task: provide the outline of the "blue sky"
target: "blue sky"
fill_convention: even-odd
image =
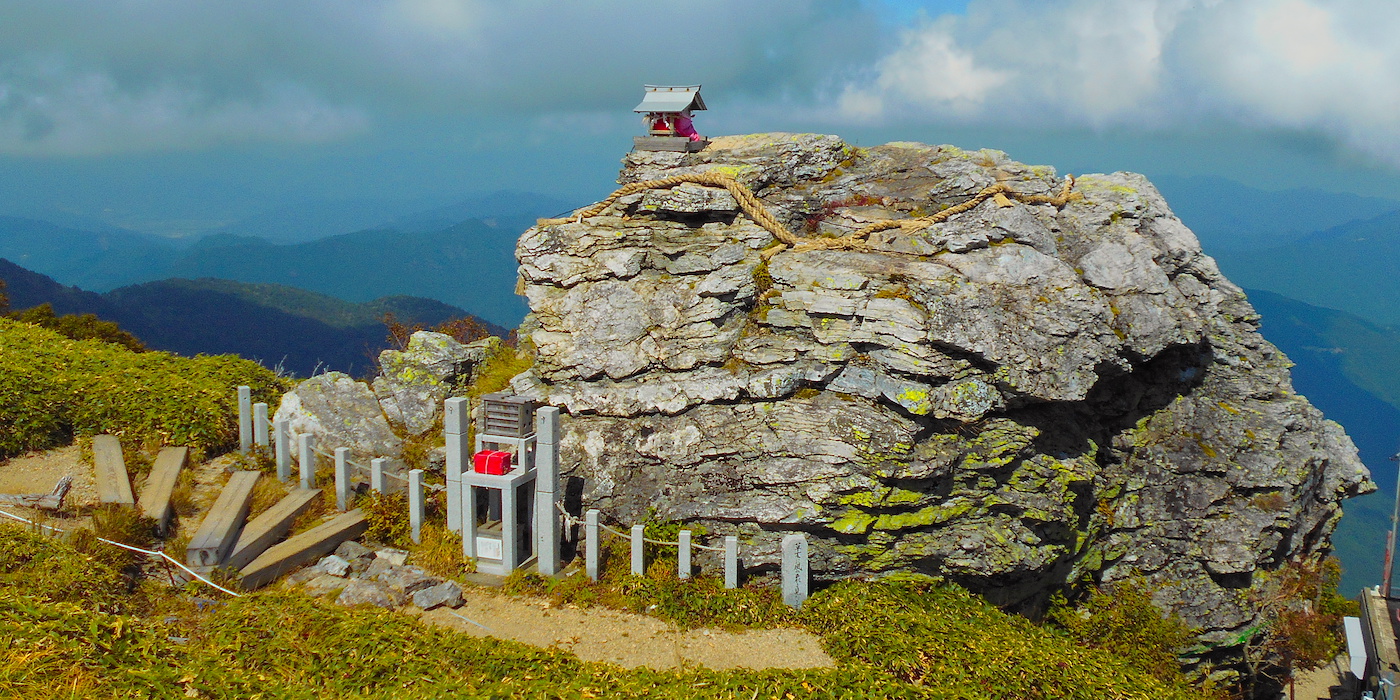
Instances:
[[[1304,186],[1400,198],[1400,43],[1400,14],[1378,0],[972,0],[965,2],[897,2],[893,0],[737,0],[695,1],[305,0],[300,2],[184,0],[0,0],[0,213],[61,212],[162,233],[189,234],[304,200],[380,199],[437,205],[496,188],[541,191],[584,202],[606,193],[638,124],[631,112],[644,82],[703,82],[710,109],[696,121],[703,133],[818,130],[868,145],[894,139],[1000,148],[1020,160],[1054,165],[1064,173],[1127,169],[1154,175],[1218,175],[1269,188]]]

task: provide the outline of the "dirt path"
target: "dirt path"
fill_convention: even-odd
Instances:
[[[74,445],[46,451],[34,452],[0,461],[0,493],[15,494],[49,493],[60,478],[71,475],[73,481],[61,512],[43,511],[6,504],[0,506],[18,516],[51,520],[55,526],[69,529],[86,525],[90,518],[73,516],[75,512],[98,501],[92,465],[82,459],[79,445]]]
[[[698,665],[713,669],[748,668],[752,669],[833,667],[834,661],[822,650],[819,638],[802,629],[751,630],[737,633],[709,629],[682,631],[657,618],[600,608],[579,609],[554,607],[549,600],[499,595],[479,589],[464,589],[464,606],[455,610],[441,608],[420,614],[424,621],[472,634],[510,639],[541,647],[553,647],[572,652],[584,660],[607,662],[630,668],[641,666],[664,669]],[[490,629],[484,629],[458,616],[463,616]]]
[[[1294,686],[1294,697],[1298,700],[1328,700],[1332,697],[1330,690],[1332,686],[1341,685],[1343,677],[1350,674],[1346,670],[1350,663],[1348,655],[1343,654],[1335,658],[1332,662],[1312,671],[1298,673]],[[1283,696],[1287,698],[1287,690]]]

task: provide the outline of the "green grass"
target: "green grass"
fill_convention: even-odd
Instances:
[[[250,361],[231,356],[201,356],[186,358],[160,352],[136,353],[110,343],[93,340],[73,340],[40,327],[0,318],[0,458],[28,451],[66,444],[76,436],[110,433],[121,437],[124,443],[182,444],[214,453],[231,447],[237,440],[235,387],[244,383],[252,387],[254,400],[275,405],[286,386],[273,373]]]
[[[200,610],[181,597],[141,585],[120,614],[96,609],[86,598],[45,582],[43,572],[63,571],[70,581],[85,576],[111,585],[119,573],[62,541],[41,538],[13,525],[0,527],[0,647],[10,652],[0,658],[0,697],[161,698],[456,698],[460,697],[759,698],[1206,698],[1183,680],[1165,682],[1139,671],[1121,658],[1085,645],[1067,633],[1001,612],[976,596],[958,588],[863,582],[840,583],[814,595],[800,613],[784,612],[785,622],[804,625],[819,635],[839,666],[830,669],[748,671],[624,669],[610,664],[582,661],[571,654],[427,626],[408,616],[371,609],[344,609],[291,592],[258,593]],[[726,596],[701,582],[675,600]]]

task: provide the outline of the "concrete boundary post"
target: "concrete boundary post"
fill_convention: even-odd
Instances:
[[[421,543],[421,534],[425,511],[423,469],[413,469],[408,472],[408,491],[409,513],[412,541],[416,544]]]
[[[738,542],[736,536],[725,536],[724,541],[724,568],[725,588],[730,589],[739,588]]]
[[[266,403],[259,402],[253,405],[253,434],[254,444],[264,448],[269,446],[268,407]]]
[[[311,434],[302,434],[298,436],[299,458],[300,486],[308,489],[315,488],[315,436]]]
[[[586,575],[593,581],[599,581],[600,546],[599,515],[598,509],[589,509],[585,516]]]
[[[809,566],[808,543],[806,536],[802,534],[789,534],[782,537],[782,561],[781,568],[783,602],[793,608],[799,608],[808,597],[809,585]]]
[[[679,579],[689,579],[691,576],[691,531],[687,529],[679,531],[678,574]]]
[[[291,460],[289,427],[286,419],[275,420],[274,429],[274,438],[278,479],[284,483],[290,480],[290,464]]]
[[[239,417],[239,435],[240,453],[247,454],[252,442],[252,415],[250,387],[245,385],[237,387],[237,393]]]
[[[385,493],[385,465],[387,460],[383,458],[376,458],[371,460],[371,489],[375,492],[381,494]]]
[[[540,575],[553,576],[558,574],[559,569],[562,526],[560,514],[557,510],[559,474],[558,449],[559,409],[555,407],[541,407],[536,412],[536,501],[535,505],[536,523],[535,528],[537,568]]]
[[[467,536],[463,524],[463,490],[461,484],[461,474],[465,470],[470,451],[468,440],[470,424],[470,412],[468,399],[464,397],[454,397],[444,400],[444,432],[446,451],[446,457],[447,529]]]
[[[645,574],[644,547],[644,526],[639,524],[631,527],[631,574],[640,576]]]
[[[343,512],[348,509],[350,486],[350,480],[348,459],[350,451],[348,447],[340,447],[335,449],[335,486],[338,510]]]

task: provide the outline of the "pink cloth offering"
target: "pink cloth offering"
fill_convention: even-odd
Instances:
[[[693,126],[691,119],[683,115],[678,115],[674,121],[674,130],[676,134],[687,137],[692,141],[699,141],[703,139],[696,131]]]

